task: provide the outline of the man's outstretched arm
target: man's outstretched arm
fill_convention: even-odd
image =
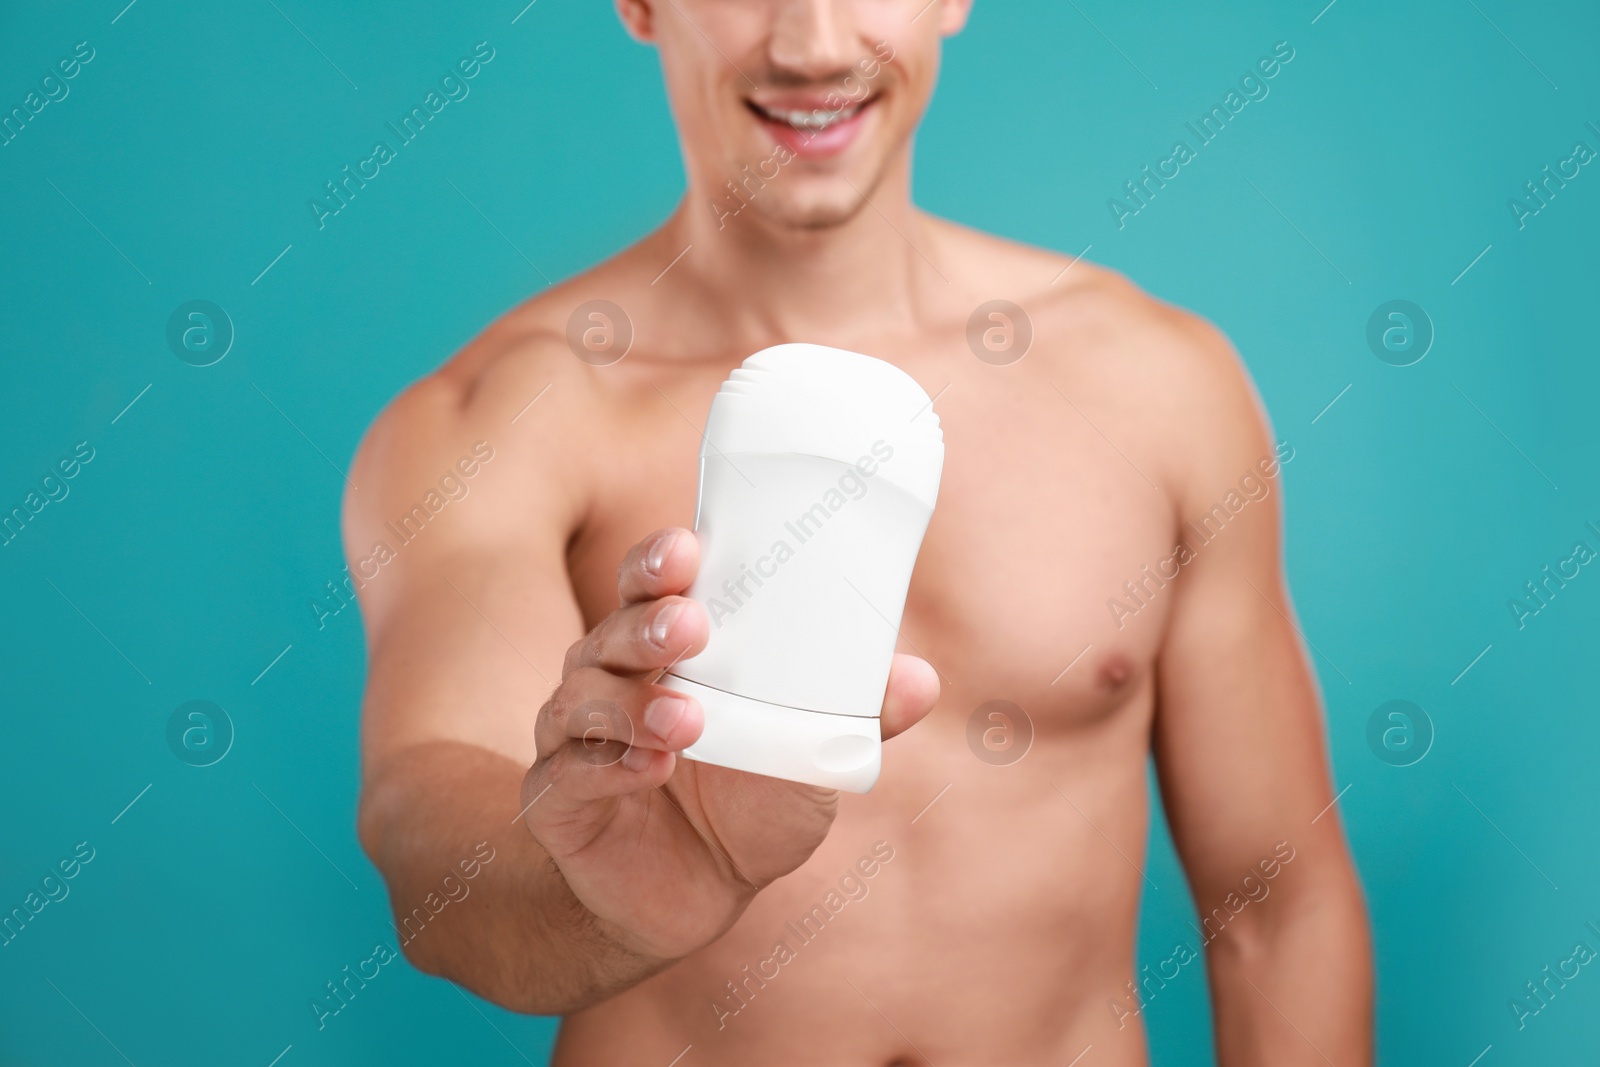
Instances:
[[[353,572],[366,580],[359,596],[370,650],[362,729],[363,779],[358,830],[367,853],[385,878],[406,954],[420,969],[449,978],[510,1009],[547,1014],[571,1012],[613,996],[721,936],[763,886],[798,867],[826,836],[837,804],[833,792],[677,759],[699,736],[704,716],[696,701],[652,681],[670,663],[703,650],[710,628],[703,609],[683,595],[698,569],[698,543],[690,530],[657,530],[618,561],[616,610],[587,628],[567,573],[566,546],[585,518],[583,489],[616,473],[580,467],[584,383],[557,375],[564,405],[547,404],[543,419],[512,423],[520,399],[538,391],[538,382],[479,384],[471,390],[435,378],[413,388],[382,416],[362,446],[345,506],[345,541]],[[937,678],[925,662],[896,656],[881,717],[886,737],[925,716],[937,699]],[[402,545],[396,532],[420,501],[425,509]],[[487,841],[494,858],[482,862],[477,843]]]
[[[364,582],[360,594],[369,658],[362,726],[363,778],[358,828],[364,848],[386,880],[405,955],[420,969],[449,978],[514,1011],[554,1013],[572,1009],[638,981],[668,963],[627,947],[621,934],[589,914],[519,816],[522,780],[535,760],[538,713],[561,681],[565,650],[583,635],[583,622],[565,572],[563,531],[572,525],[573,500],[542,462],[560,446],[534,419],[512,424],[490,403],[468,403],[466,389],[432,378],[410,389],[380,417],[362,445],[345,503],[344,531],[351,572]],[[423,525],[406,519],[431,490],[448,502]],[[485,840],[493,859],[463,868]]]
[[[1226,342],[1208,326],[1183,325],[1193,353],[1194,370],[1177,492],[1182,539],[1193,556],[1181,566],[1159,665],[1154,749],[1167,817],[1195,898],[1210,976],[1219,1063],[1226,1066],[1306,1064],[1361,1067],[1372,1062],[1372,981],[1369,936],[1360,885],[1345,843],[1330,781],[1319,700],[1283,578],[1280,559],[1281,463],[1293,450],[1271,440],[1248,380]]]

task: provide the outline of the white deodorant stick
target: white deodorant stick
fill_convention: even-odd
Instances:
[[[712,402],[700,454],[700,482],[695,526],[701,549],[700,571],[688,594],[705,608],[711,624],[706,650],[673,666],[661,684],[696,697],[705,710],[705,732],[684,754],[692,760],[862,794],[874,786],[882,766],[879,717],[911,573],[936,501],[945,450],[939,420],[926,393],[906,372],[873,357],[811,344],[784,344],[758,352],[733,371]]]

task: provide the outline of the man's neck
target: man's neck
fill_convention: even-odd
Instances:
[[[908,179],[903,171],[889,175],[865,196],[858,212],[838,225],[815,229],[781,226],[761,215],[752,203],[730,217],[707,207],[712,198],[693,187],[661,230],[662,247],[685,253],[670,271],[679,274],[675,287],[692,289],[707,304],[718,308],[723,327],[737,340],[760,344],[800,338],[825,343],[911,328],[922,310],[947,286],[936,257],[926,219],[910,202]]]

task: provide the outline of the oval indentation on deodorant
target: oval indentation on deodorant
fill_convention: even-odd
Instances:
[[[814,765],[827,772],[841,773],[855,770],[867,765],[873,760],[878,750],[878,743],[872,739],[855,735],[833,737],[821,745],[815,750]]]

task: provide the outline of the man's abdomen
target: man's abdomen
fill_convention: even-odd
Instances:
[[[554,1062],[560,1067],[600,1063],[697,1064],[961,1065],[1069,1063],[1092,1044],[1095,1064],[1144,1064],[1143,1028],[1111,1006],[1128,1000],[1146,827],[1145,748],[1100,726],[1086,731],[1043,722],[1027,756],[1010,766],[985,763],[967,748],[966,719],[945,702],[930,720],[888,746],[880,785],[866,797],[842,796],[839,817],[824,844],[802,868],[765,889],[731,931],[713,945],[616,998],[572,1017],[564,1025]],[[1140,692],[1112,717],[1148,718],[1148,695]]]

